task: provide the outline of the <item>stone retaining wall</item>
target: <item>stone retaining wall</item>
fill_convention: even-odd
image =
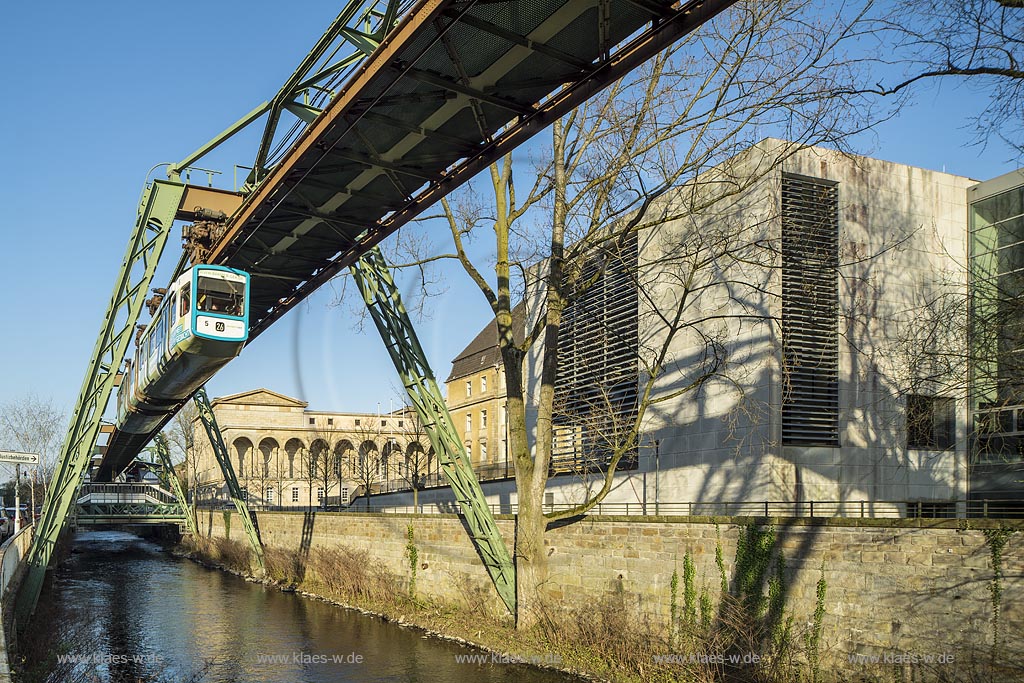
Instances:
[[[992,552],[983,529],[1015,524],[1019,530],[1011,535],[1003,553],[1001,629],[1007,646],[1021,648],[1024,621],[1024,524],[986,520],[912,520],[592,517],[548,532],[546,538],[550,575],[549,591],[561,608],[610,602],[663,626],[669,621],[673,570],[679,574],[678,604],[683,605],[683,560],[688,552],[694,561],[696,592],[706,591],[717,606],[721,580],[715,557],[719,545],[729,584],[734,587],[740,537],[769,523],[775,530],[771,567],[780,553],[784,559],[784,605],[797,630],[806,630],[814,615],[818,581],[824,575],[826,586],[823,650],[845,662],[852,653],[881,655],[950,654],[963,659],[988,650],[992,635]],[[496,613],[502,607],[458,517],[445,515],[262,512],[259,521],[265,544],[294,551],[342,545],[365,551],[399,577],[409,576],[407,528],[412,525],[419,558],[417,593],[436,600],[484,605]],[[206,535],[225,536],[227,518],[230,538],[245,541],[236,513],[200,511],[200,530]],[[505,516],[497,522],[511,548],[514,537],[514,520]]]

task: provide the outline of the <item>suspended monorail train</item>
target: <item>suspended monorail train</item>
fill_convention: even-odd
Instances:
[[[215,265],[196,265],[183,273],[169,286],[150,323],[137,339],[135,354],[127,363],[118,391],[116,427],[95,480],[107,481],[121,471],[177,411],[182,404],[223,366],[240,353],[248,337],[249,275],[243,271]]]

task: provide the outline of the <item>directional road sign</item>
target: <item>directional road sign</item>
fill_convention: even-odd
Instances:
[[[39,455],[34,453],[29,453],[9,451],[4,451],[0,450],[0,462],[5,462],[21,464],[29,464],[34,465],[39,463]]]

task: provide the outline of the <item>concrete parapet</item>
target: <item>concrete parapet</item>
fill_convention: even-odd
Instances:
[[[8,635],[13,633],[13,608],[24,573],[25,561],[33,536],[34,526],[29,526],[22,529],[0,546],[0,615],[0,683],[10,683],[11,677],[8,655]]]

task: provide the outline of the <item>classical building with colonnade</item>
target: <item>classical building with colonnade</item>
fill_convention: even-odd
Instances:
[[[414,481],[422,484],[439,476],[437,459],[412,410],[406,407],[390,413],[354,413],[310,411],[306,402],[265,389],[260,388],[214,399],[212,403],[235,473],[251,504],[259,506],[312,507],[345,505],[369,489],[374,493],[411,488]],[[207,439],[197,437],[195,477],[200,500],[227,499],[224,480]],[[198,435],[204,431],[197,419],[194,426]]]

